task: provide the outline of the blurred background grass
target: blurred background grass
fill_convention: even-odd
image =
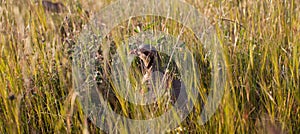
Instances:
[[[216,28],[225,53],[227,72],[227,86],[225,90],[225,94],[217,111],[208,123],[202,126],[198,125],[192,117],[196,117],[197,113],[182,124],[181,130],[173,130],[172,132],[181,131],[185,132],[220,133],[300,133],[300,126],[300,61],[300,2],[296,0],[257,1],[253,0],[230,1],[187,0],[186,2],[196,7]],[[31,0],[26,1],[0,0],[0,15],[0,126],[0,133],[69,133],[102,132],[98,128],[88,123],[79,103],[75,98],[76,94],[72,86],[72,78],[71,61],[72,47],[75,43],[82,28],[93,16],[97,12],[113,1],[108,0],[98,1],[71,0],[61,1],[68,10],[58,13],[51,11],[44,11],[43,6]]]

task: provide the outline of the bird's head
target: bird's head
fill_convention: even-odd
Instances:
[[[153,60],[157,54],[157,52],[156,48],[148,44],[144,44],[146,45],[142,45],[137,48],[138,49],[131,50],[129,54],[132,54],[138,56],[143,62],[147,67],[150,63],[152,59]]]

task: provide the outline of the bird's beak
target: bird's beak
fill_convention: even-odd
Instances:
[[[134,49],[130,51],[129,54],[137,55],[137,51],[138,50]]]

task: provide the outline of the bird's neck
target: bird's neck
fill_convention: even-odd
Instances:
[[[145,57],[147,58],[143,59],[142,60],[146,68],[150,67],[151,65],[151,61],[150,57]]]
[[[157,63],[158,65],[159,59],[158,54],[154,54],[156,55],[152,55],[148,57],[143,61],[145,65],[146,68],[149,69],[154,69],[157,65],[158,67]]]

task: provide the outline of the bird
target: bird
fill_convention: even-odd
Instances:
[[[152,88],[161,88],[157,90],[166,90],[161,92],[165,93],[163,94],[168,94],[170,99],[171,105],[175,103],[180,93],[181,84],[180,73],[175,61],[168,55],[166,53],[160,52],[153,46],[149,44],[142,44],[137,48],[130,51],[129,54],[133,55],[137,56],[136,57],[132,62],[131,64],[133,72],[135,72],[136,73],[132,75],[137,79],[141,78],[140,82],[142,86],[146,88],[146,92],[148,92],[155,89]],[[157,86],[153,86],[153,83],[156,83],[158,80],[161,84]],[[144,93],[145,89],[142,89],[141,92]],[[154,79],[159,76],[159,79]]]

